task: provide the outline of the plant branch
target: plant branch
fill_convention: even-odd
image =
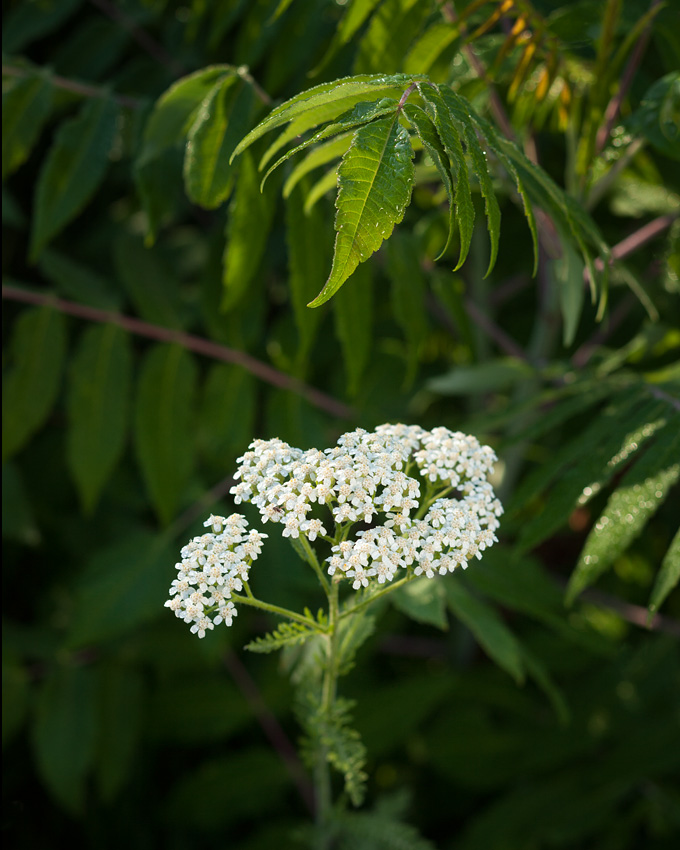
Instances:
[[[55,87],[85,97],[110,98],[126,108],[138,109],[145,105],[143,100],[122,95],[113,94],[106,88],[90,85],[56,75],[48,74],[48,78]],[[40,71],[2,63],[2,75],[23,78],[36,76]]]
[[[250,591],[248,584],[244,581],[244,585],[249,596],[242,596],[232,592],[231,598],[239,602],[268,612],[300,623],[313,628],[317,631],[325,631],[319,623],[312,619],[285,608],[261,601],[255,598]]]
[[[405,584],[412,580],[415,576],[409,575],[397,581],[389,583],[386,587],[368,597],[361,602],[341,612],[338,618],[340,620],[345,618],[362,610],[379,598]]]
[[[230,348],[206,339],[123,315],[90,307],[49,295],[33,292],[9,285],[2,285],[2,299],[51,307],[61,312],[94,322],[115,324],[136,335],[158,341],[178,344],[189,350],[213,359],[238,365],[267,383],[302,396],[312,405],[338,418],[350,420],[356,418],[356,412],[342,402],[258,360],[245,352]]]
[[[651,35],[651,18],[656,8],[661,5],[661,0],[653,0],[650,7],[650,19],[641,34],[635,46],[621,79],[618,90],[609,102],[604,112],[603,121],[596,138],[596,154],[603,149],[609,138],[615,122],[619,114],[622,102],[630,87],[633,79],[638,69],[647,46]]]
[[[228,650],[223,657],[223,663],[246,699],[266,736],[283,762],[310,814],[314,812],[314,794],[312,785],[298,757],[295,749],[275,716],[267,706],[258,687],[235,652]]]
[[[144,30],[137,25],[135,21],[119,9],[117,5],[106,0],[90,0],[91,4],[98,8],[102,13],[126,30],[142,49],[150,56],[175,74],[181,75],[185,70],[184,66],[165,50],[165,48]]]

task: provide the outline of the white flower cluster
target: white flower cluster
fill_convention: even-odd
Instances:
[[[373,577],[380,583],[393,580],[399,568],[413,567],[414,574],[432,576],[449,572],[476,557],[495,541],[502,508],[486,478],[496,459],[494,452],[473,437],[441,427],[426,431],[418,426],[383,425],[370,432],[360,429],[344,434],[333,449],[301,451],[280,440],[256,440],[242,458],[235,477],[241,481],[231,490],[237,504],[245,500],[257,506],[264,521],[283,523],[283,536],[331,539],[321,520],[309,517],[315,504],[329,508],[336,526],[359,522],[374,523],[377,514],[385,514],[384,523],[358,532],[353,540],[345,536],[334,545],[327,561],[330,576],[339,570],[352,580],[354,588],[367,587]],[[409,474],[415,465],[426,486],[425,499],[436,498],[423,518],[411,516],[421,507],[421,482]]]
[[[178,617],[191,624],[191,632],[203,638],[206,632],[223,622],[229,627],[237,611],[231,599],[232,592],[242,590],[243,582],[248,580],[250,567],[261,551],[262,541],[268,536],[255,530],[247,531],[247,521],[241,514],[233,514],[227,518],[211,515],[204,525],[212,531],[192,539],[181,551],[181,562],[175,565],[179,576],[171,583],[170,598],[165,604]]]

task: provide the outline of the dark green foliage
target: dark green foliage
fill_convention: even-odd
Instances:
[[[332,846],[349,850],[666,849],[680,835],[677,732],[680,551],[678,466],[680,462],[678,74],[680,46],[675,5],[626,2],[548,4],[393,0],[124,1],[12,0],[3,8],[3,676],[4,834],[11,847],[237,847],[241,850]],[[220,626],[200,641],[163,607],[181,545],[202,532],[207,514],[241,511],[259,528],[257,514],[228,496],[236,461],[253,438],[278,436],[304,448],[331,446],[341,432],[384,422],[410,422],[473,433],[499,453],[496,485],[506,506],[497,544],[462,573],[408,583],[369,612],[345,613],[363,594],[342,597],[337,665],[342,696],[334,713],[319,710],[325,621],[317,630],[241,606],[231,630]],[[268,539],[249,581],[258,597],[302,611],[322,602],[316,578],[269,522]],[[312,773],[291,758],[301,725],[309,744],[327,749],[337,810],[323,829],[311,826],[304,793]]]

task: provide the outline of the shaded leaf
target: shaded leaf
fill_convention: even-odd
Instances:
[[[230,161],[230,157],[237,143],[249,126],[254,99],[252,87],[242,78],[227,76],[215,85],[211,92],[202,102],[189,132],[184,163],[184,178],[187,194],[193,202],[209,209],[217,207],[229,196],[233,184],[234,168]]]
[[[138,743],[141,738],[144,685],[141,672],[118,664],[109,664],[104,667],[99,685],[99,731],[95,766],[97,785],[103,801],[110,802],[114,800],[131,776]]]
[[[48,4],[24,3],[13,6],[3,22],[2,35],[2,48],[4,52],[11,54],[20,52],[34,41],[53,32],[72,15],[75,10],[82,4],[82,0],[56,0]]]
[[[337,233],[331,274],[322,290],[310,306],[318,306],[328,300],[342,285],[357,267],[379,248],[383,241],[391,235],[394,225],[401,221],[410,198],[414,175],[412,160],[413,152],[407,131],[399,124],[398,115],[376,121],[357,130],[352,145],[344,156],[338,172],[339,191],[336,202],[337,212],[335,227]]]
[[[501,391],[512,387],[531,378],[534,374],[532,368],[524,362],[513,358],[500,358],[493,361],[469,365],[460,365],[447,374],[430,379],[426,385],[430,391],[444,395],[473,395],[483,393]]]
[[[646,93],[638,109],[629,120],[630,129],[635,133],[641,134],[658,150],[665,155],[676,160],[680,159],[680,72],[673,71],[655,82]]]
[[[411,233],[397,233],[387,244],[387,263],[391,286],[391,301],[394,317],[405,335],[407,346],[406,356],[407,366],[405,385],[409,385],[415,380],[421,347],[427,338],[429,326],[425,309],[426,282],[420,263],[420,253],[418,241]]]
[[[3,653],[2,668],[2,710],[3,714],[2,731],[2,744],[3,748],[13,740],[24,724],[28,713],[30,693],[30,677],[29,672],[21,662],[8,653]]]
[[[53,85],[48,75],[40,74],[17,80],[3,92],[2,99],[3,138],[2,145],[2,179],[16,170],[29,156],[51,111],[53,95]]]
[[[42,254],[38,262],[39,269],[54,285],[61,295],[76,302],[104,310],[117,311],[121,306],[120,294],[111,287],[108,281],[96,272],[65,255],[47,248]]]
[[[211,367],[205,382],[199,416],[199,449],[206,459],[210,467],[225,474],[232,474],[235,459],[252,437],[256,410],[256,383],[254,377],[244,369],[231,364],[216,363]]]
[[[91,512],[98,500],[102,489],[123,453],[128,423],[129,397],[132,372],[132,357],[127,333],[114,325],[90,327],[85,331],[70,367],[70,383],[67,401],[69,428],[67,435],[67,459],[85,511]]]
[[[325,195],[337,187],[338,171],[338,167],[331,169],[311,187],[305,203],[304,210],[306,214],[309,214],[317,202]]]
[[[553,271],[555,279],[557,283],[563,320],[563,344],[568,347],[574,340],[582,310],[585,292],[584,279],[584,264],[580,257],[567,242],[563,239],[562,250],[562,257],[554,262]]]
[[[371,264],[362,264],[355,272],[351,281],[338,292],[332,302],[333,306],[336,335],[340,342],[347,378],[347,391],[349,395],[356,395],[361,385],[361,379],[369,362],[373,339],[373,285]]]
[[[448,629],[448,622],[446,610],[446,598],[443,583],[421,577],[395,590],[390,597],[393,605],[403,613],[415,621],[432,625],[444,630]]]
[[[223,277],[224,290],[222,308],[228,309],[236,304],[244,295],[253,281],[261,263],[276,207],[275,198],[277,187],[273,180],[261,191],[259,178],[253,154],[249,152],[242,158],[231,203],[227,222]]]
[[[41,537],[29,499],[25,484],[18,467],[13,461],[2,463],[2,538],[14,539],[27,546],[35,546],[40,542]]]
[[[402,66],[409,47],[415,37],[419,32],[423,19],[430,11],[428,3],[423,3],[418,0],[383,0],[370,22],[365,33],[359,43],[354,65],[355,73],[385,72],[389,73],[399,70]],[[420,67],[417,72],[422,73]]]
[[[94,757],[97,731],[96,690],[97,686],[95,672],[91,667],[70,665],[54,670],[44,684],[38,697],[33,735],[33,745],[39,773],[53,797],[72,814],[82,813],[84,808],[86,776]]]
[[[194,406],[193,402],[197,373],[196,366],[191,356],[179,345],[157,345],[146,355],[141,368],[135,404],[135,447],[147,489],[156,512],[163,523],[168,523],[174,516],[193,466],[193,442],[192,425]]]
[[[522,649],[516,638],[503,622],[493,608],[466,590],[457,576],[446,578],[444,584],[449,607],[453,613],[472,633],[480,645],[493,661],[512,676],[519,683],[524,682],[525,668],[522,657]]]
[[[184,325],[179,297],[179,288],[177,280],[161,259],[161,254],[156,250],[145,245],[139,236],[123,233],[113,242],[113,260],[118,277],[133,303],[136,311],[142,319],[167,328],[180,328]]]
[[[22,448],[45,422],[56,400],[59,388],[66,346],[65,322],[63,316],[55,310],[46,307],[24,310],[15,323],[10,344],[10,354],[12,366],[3,383],[3,462]]]
[[[64,122],[57,133],[40,173],[37,184],[34,223],[31,237],[30,258],[35,261],[49,241],[63,229],[85,206],[103,179],[109,163],[109,155],[115,136],[119,110],[112,98],[91,98],[84,104],[77,116]]]
[[[173,546],[164,538],[146,531],[133,530],[118,541],[105,547],[91,557],[78,579],[76,587],[76,604],[74,617],[67,639],[67,646],[76,648],[113,639],[137,629],[142,624],[163,615],[162,602],[169,586],[168,567],[175,557]]]
[[[411,46],[404,60],[403,69],[405,73],[427,73],[446,48],[459,38],[459,30],[456,25],[448,21],[435,21],[419,36]]]

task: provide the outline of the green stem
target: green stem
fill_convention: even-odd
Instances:
[[[300,535],[301,544],[306,553],[308,562],[314,570],[327,596],[329,596],[330,590],[329,583],[320,565],[316,554],[310,543],[304,535]]]
[[[323,630],[319,623],[312,619],[296,613],[287,609],[268,603],[260,601],[253,596],[247,583],[244,582],[247,596],[243,596],[233,593],[231,598],[243,604],[273,613],[279,616],[296,621],[311,627],[319,631]]]
[[[332,718],[337,689],[337,655],[339,608],[339,582],[332,579],[328,592],[328,628],[326,633],[327,645],[327,655],[321,693],[321,716],[328,721]],[[326,850],[329,846],[328,825],[331,818],[332,804],[332,789],[327,746],[319,746],[315,771],[316,811],[316,823],[320,827],[319,850]]]
[[[415,576],[411,574],[397,581],[389,583],[386,587],[357,604],[339,614],[338,620],[341,620],[367,607],[379,598],[411,581]]]

